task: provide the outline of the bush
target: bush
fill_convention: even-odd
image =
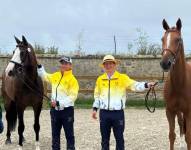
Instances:
[[[48,47],[46,51],[46,48],[44,46],[37,44],[35,44],[34,49],[35,53],[38,54],[58,54],[58,47],[52,46]]]
[[[148,40],[149,37],[146,32],[142,31],[141,29],[137,29],[138,35],[139,33],[137,40],[136,38],[135,42],[137,46],[138,52],[137,50],[137,55],[151,55],[155,56],[161,53],[161,46],[159,44],[153,43],[149,43]]]
[[[45,54],[45,48],[42,46],[38,44],[35,44],[34,46],[34,50],[36,54]]]
[[[45,53],[50,54],[58,54],[58,47],[52,46],[51,46],[47,48],[47,52]]]

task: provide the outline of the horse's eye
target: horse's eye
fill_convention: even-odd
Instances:
[[[164,41],[164,37],[163,38],[162,36],[161,41]]]
[[[15,52],[16,51],[13,51],[13,55]]]
[[[181,39],[182,38],[177,38],[176,40],[178,43]]]

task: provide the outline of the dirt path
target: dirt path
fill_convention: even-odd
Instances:
[[[124,135],[125,137],[125,143],[126,149],[131,150],[165,150],[169,149],[168,144],[168,126],[164,110],[158,110],[153,114],[151,114],[145,110],[139,109],[125,109],[126,123],[126,127]],[[76,109],[75,112],[75,126],[76,148],[78,150],[100,150],[100,141],[99,122],[91,119],[91,109]],[[49,110],[43,110],[41,114],[40,123],[41,124],[40,141],[41,150],[51,150],[51,132]],[[25,112],[25,131],[24,135],[27,141],[24,144],[23,150],[31,150],[35,149],[34,142],[35,137],[33,129],[33,112],[29,110]],[[0,137],[0,150],[12,150],[16,148],[18,141],[17,129],[12,135],[12,140],[13,144],[8,146],[4,144],[6,136],[6,130]],[[178,127],[176,128],[177,138],[175,145],[175,149],[180,149],[179,146],[180,140],[179,136]],[[110,142],[111,144],[111,150],[115,150],[115,141],[112,133]],[[65,143],[64,134],[62,131],[61,148],[63,150],[65,150]],[[4,118],[5,127],[6,126],[5,117]]]

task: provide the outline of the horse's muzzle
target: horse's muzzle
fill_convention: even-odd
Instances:
[[[8,73],[8,76],[14,76],[14,74],[12,70],[11,69]]]
[[[166,61],[167,62],[162,61],[161,60],[160,65],[164,72],[168,72],[172,64],[170,60]]]

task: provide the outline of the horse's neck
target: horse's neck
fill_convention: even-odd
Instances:
[[[180,89],[181,86],[184,86],[185,81],[186,77],[186,61],[184,55],[184,51],[183,47],[181,46],[182,49],[179,50],[179,53],[176,60],[174,61],[176,61],[174,65],[174,67],[173,65],[170,71],[170,77],[172,86],[174,89],[178,88],[176,89]]]
[[[25,71],[25,79],[26,81],[29,80],[32,82],[35,82],[36,81],[38,76],[37,71],[37,67],[35,66],[29,66]]]
[[[27,65],[25,66],[29,66],[26,71],[26,78],[30,79],[31,81],[35,81],[36,80],[38,75],[37,74],[37,62],[36,58],[35,53],[31,52],[32,54],[31,55],[33,56],[30,56],[29,61],[30,59],[29,64],[31,65]]]

